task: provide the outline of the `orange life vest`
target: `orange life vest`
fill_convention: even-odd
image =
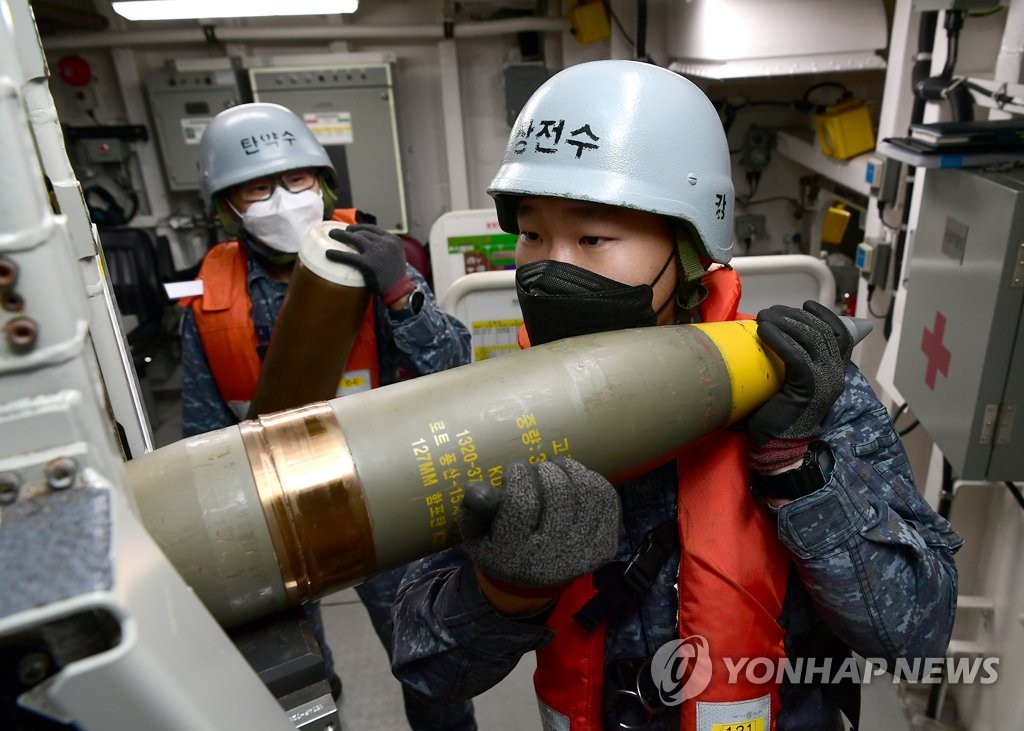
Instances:
[[[711,661],[711,679],[706,689],[681,704],[682,731],[710,731],[728,728],[746,731],[771,731],[781,707],[776,683],[751,684],[744,672],[735,673],[737,682],[731,684],[725,659],[768,658],[775,668],[785,657],[784,632],[776,620],[781,616],[790,560],[769,515],[750,497],[747,436],[741,432],[721,431],[681,450],[677,457],[679,484],[677,496],[680,555],[678,582],[678,638],[684,639],[697,636],[705,638]],[[546,625],[555,632],[552,642],[537,652],[536,691],[545,708],[543,713],[555,728],[595,730],[603,728],[602,715],[605,669],[605,624],[589,631],[572,618],[596,593],[591,575],[576,580],[562,595]],[[714,271],[703,279],[710,293],[700,308],[701,321],[737,320],[741,288],[736,272],[727,268]]]
[[[180,300],[180,304],[192,310],[202,346],[221,396],[226,403],[250,401],[255,391],[261,369],[256,332],[251,316],[251,299],[247,286],[247,254],[237,240],[217,244],[206,255],[197,277],[204,282],[203,295]],[[346,365],[345,380],[364,379],[372,389],[380,385],[379,367],[373,309],[372,305],[367,310]],[[335,209],[332,220],[352,224],[356,222],[355,209]]]

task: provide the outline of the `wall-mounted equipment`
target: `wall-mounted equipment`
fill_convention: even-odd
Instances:
[[[551,75],[548,69],[541,63],[518,63],[506,65],[503,72],[504,80],[506,111],[506,121],[509,127],[513,127],[520,111],[531,96]]]
[[[281,104],[301,116],[326,150],[335,166],[339,180],[338,207],[356,207],[375,216],[381,226],[395,232],[405,233],[408,229],[406,206],[395,111],[392,69],[389,63],[307,67],[274,67],[251,69],[249,73],[254,100]]]
[[[603,2],[599,0],[582,0],[573,6],[568,13],[573,35],[580,44],[589,44],[606,40],[611,36],[611,28],[607,11]]]
[[[1024,402],[1024,260],[1024,172],[978,172],[966,170],[930,170],[926,173],[919,223],[908,268],[907,297],[896,364],[895,385],[961,479],[1016,480],[1024,479],[1024,420],[1016,417]]]
[[[842,242],[851,219],[851,213],[844,204],[836,202],[828,207],[823,218],[821,233],[821,240],[823,244],[838,245]]]
[[[169,189],[173,191],[197,190],[199,142],[206,127],[219,112],[249,100],[248,79],[243,71],[219,70],[160,71],[147,76],[145,82],[149,103]]]
[[[690,0],[667,4],[667,49],[672,59],[670,69],[682,74],[718,79],[849,71],[885,68],[885,63],[878,51],[887,47],[888,39],[885,5],[881,0],[815,0],[811,2],[797,2],[793,0]]]
[[[817,140],[824,154],[839,160],[845,160],[875,148],[875,135],[868,107],[864,101],[855,97],[849,97],[825,108],[814,115],[814,121]]]

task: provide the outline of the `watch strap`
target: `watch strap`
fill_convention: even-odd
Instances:
[[[765,475],[755,471],[751,477],[753,491],[758,498],[795,499],[808,495],[822,488],[830,480],[834,465],[834,455],[830,446],[825,442],[818,440],[810,444],[802,462],[798,467],[773,475]]]

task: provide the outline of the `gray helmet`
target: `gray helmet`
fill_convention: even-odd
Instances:
[[[214,195],[246,181],[298,168],[321,168],[326,175],[328,186],[333,188],[337,185],[335,169],[325,150],[301,118],[285,107],[269,103],[246,103],[222,111],[213,119],[202,136],[200,147],[200,191],[203,201],[212,209]]]
[[[734,192],[727,139],[718,113],[704,93],[690,81],[667,69],[636,61],[606,60],[574,65],[554,75],[533,94],[520,113],[509,138],[501,167],[487,190],[496,203],[499,223],[506,232],[518,233],[516,202],[521,196],[545,196],[576,199],[641,210],[686,221],[694,229],[707,255],[715,262],[726,263],[731,259]]]

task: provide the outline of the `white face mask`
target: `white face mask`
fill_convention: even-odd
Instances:
[[[284,253],[297,253],[303,240],[315,223],[323,221],[324,211],[322,193],[315,188],[297,193],[291,193],[277,186],[269,199],[252,203],[246,211],[240,214],[243,228],[262,243],[271,248]]]

